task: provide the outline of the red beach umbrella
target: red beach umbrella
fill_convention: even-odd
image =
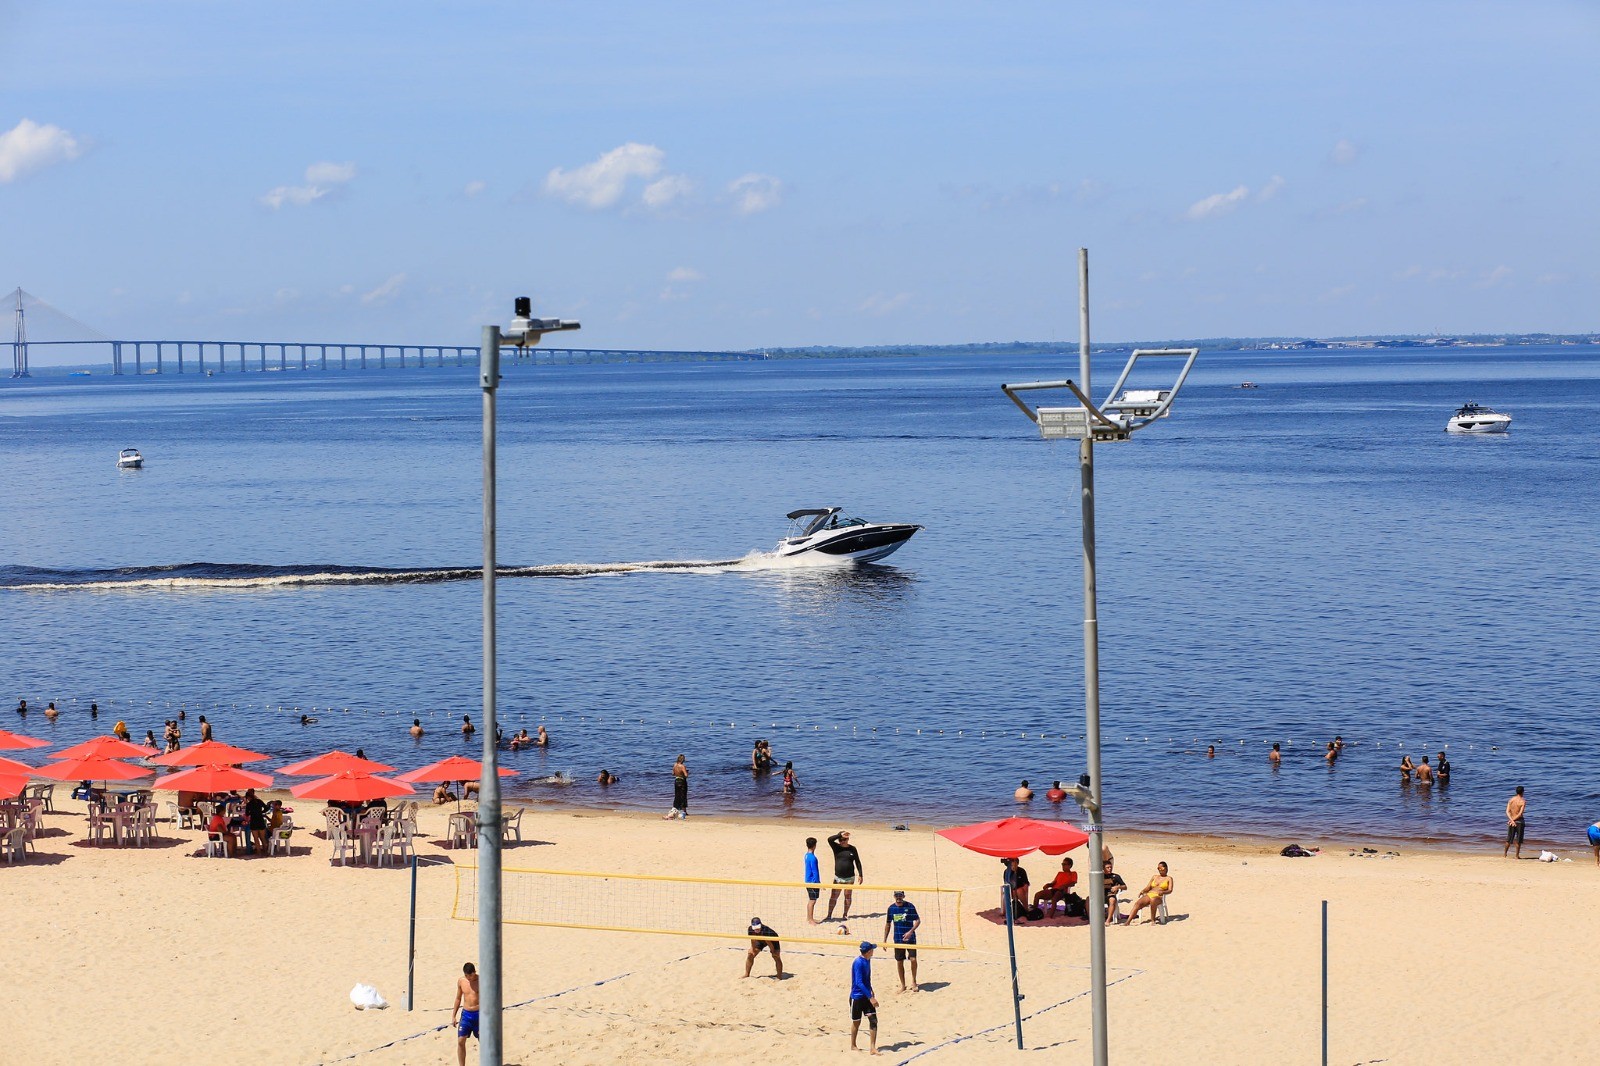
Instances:
[[[52,742],[4,730],[0,730],[0,750],[18,750],[49,747]]]
[[[187,791],[209,794],[244,789],[271,787],[273,775],[247,771],[223,763],[190,768],[158,778],[152,785],[152,789],[167,791]]]
[[[19,761],[0,756],[0,775],[12,776],[17,775],[27,776],[36,772],[37,768]]]
[[[81,757],[66,759],[40,768],[34,771],[37,775],[58,780],[75,780],[128,781],[151,775],[154,770],[102,757]]]
[[[29,783],[29,779],[25,776],[5,774],[0,776],[0,799],[12,799],[20,796]]]
[[[276,772],[283,775],[325,777],[350,771],[368,774],[383,773],[393,771],[395,767],[359,757],[343,751],[337,750],[280,768]]]
[[[140,758],[157,754],[157,749],[125,742],[112,735],[105,735],[58,752],[55,758],[65,760],[84,758],[116,759],[125,758]]]
[[[188,748],[149,759],[149,763],[162,766],[228,766],[248,762],[269,759],[268,755],[216,741],[204,741]]]
[[[370,800],[414,794],[414,789],[408,784],[358,771],[346,771],[331,776],[293,786],[289,791],[297,798],[344,802],[365,802]]]
[[[1088,835],[1072,826],[1023,818],[1012,817],[988,822],[939,830],[937,834],[969,850],[999,858],[1017,858],[1040,850],[1048,855],[1060,855],[1088,843]]]
[[[475,781],[482,779],[483,765],[480,760],[455,755],[412,771],[398,775],[397,780],[418,783]],[[501,767],[497,774],[502,777],[514,776],[519,772]]]

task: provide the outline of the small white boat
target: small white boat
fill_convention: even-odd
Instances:
[[[778,555],[785,558],[803,555],[840,562],[869,563],[878,561],[893,553],[923,526],[900,523],[871,523],[858,518],[840,517],[840,507],[795,510],[787,515],[793,524],[790,532],[777,546]]]
[[[1474,403],[1469,402],[1457,410],[1447,423],[1447,431],[1451,433],[1464,434],[1484,434],[1507,433],[1512,420],[1511,416]]]
[[[1258,389],[1260,386],[1256,383],[1252,381],[1243,381],[1236,387],[1240,389]]]
[[[143,459],[141,454],[136,448],[125,448],[119,452],[117,463],[118,469],[142,469]]]

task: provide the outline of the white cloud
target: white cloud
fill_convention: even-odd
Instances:
[[[42,125],[24,118],[12,129],[0,134],[0,183],[8,183],[25,174],[48,166],[78,158],[84,150],[84,146],[72,133],[53,125]]]
[[[1340,215],[1356,213],[1365,210],[1369,205],[1370,201],[1365,197],[1357,197],[1333,207],[1331,214]]]
[[[1350,140],[1341,138],[1333,147],[1328,158],[1331,163],[1338,166],[1344,166],[1352,164],[1357,161],[1360,155],[1360,148]]]
[[[469,198],[475,197],[484,191],[487,187],[487,183],[481,180],[474,180],[467,183],[464,189],[464,194]]]
[[[1268,201],[1276,197],[1286,184],[1285,179],[1278,175],[1274,175],[1256,194],[1256,200],[1263,202]]]
[[[362,304],[370,306],[380,306],[389,302],[396,296],[407,279],[407,274],[400,273],[391,276],[375,288],[360,297]]]
[[[316,186],[336,185],[347,183],[356,177],[356,167],[354,163],[335,163],[323,161],[308,166],[305,172],[305,179],[308,184]]]
[[[656,146],[630,142],[602,154],[598,159],[569,171],[558,167],[551,170],[545,179],[544,188],[547,193],[567,202],[594,210],[598,210],[613,206],[621,199],[630,180],[653,178],[662,171],[665,152]]]
[[[1495,286],[1501,283],[1511,276],[1515,272],[1509,267],[1501,263],[1483,276],[1478,283],[1477,288],[1487,288]]]
[[[779,205],[782,199],[783,184],[777,177],[756,173],[748,173],[730,183],[726,189],[733,199],[735,212],[742,215],[750,215],[763,212]]]
[[[357,168],[354,163],[336,163],[324,161],[314,163],[307,167],[304,174],[305,185],[281,185],[274,188],[260,198],[260,202],[276,210],[286,206],[305,206],[327,196],[338,187],[348,183],[356,178]]]
[[[695,183],[685,175],[668,174],[646,186],[642,194],[642,201],[648,207],[654,210],[660,210],[668,207],[675,202],[688,197],[694,191]]]
[[[666,278],[667,282],[679,283],[702,281],[704,276],[699,270],[688,266],[678,266],[668,272]]]
[[[906,307],[912,299],[912,294],[908,292],[902,292],[889,296],[880,293],[876,293],[870,296],[860,304],[858,310],[864,313],[880,316],[892,314]]]
[[[1232,212],[1244,201],[1248,198],[1250,189],[1242,183],[1229,192],[1214,194],[1197,201],[1188,208],[1187,215],[1191,220],[1200,220],[1211,217],[1218,217]]]

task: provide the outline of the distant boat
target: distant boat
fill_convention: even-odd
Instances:
[[[78,371],[70,372],[68,376],[75,377],[87,377],[92,376],[92,372],[87,370],[82,370]]]
[[[1502,413],[1475,403],[1469,402],[1457,410],[1447,423],[1447,432],[1459,434],[1502,434],[1508,432],[1512,417],[1508,414]]]
[[[806,555],[842,562],[869,563],[878,561],[893,553],[923,527],[919,525],[899,523],[870,523],[858,518],[839,518],[840,507],[798,509],[786,515],[793,524],[790,532],[777,546],[778,555],[785,558]]]
[[[141,469],[143,464],[142,454],[135,448],[124,448],[119,452],[117,463],[118,469]]]
[[[1243,381],[1236,388],[1243,389],[1256,389],[1260,386],[1252,381]]]

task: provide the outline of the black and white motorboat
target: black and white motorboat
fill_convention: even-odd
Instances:
[[[143,458],[140,452],[134,448],[124,448],[119,453],[116,465],[120,469],[141,469],[143,465]]]
[[[787,515],[793,524],[789,533],[777,546],[778,556],[785,558],[805,556],[820,561],[867,563],[880,561],[894,552],[923,527],[919,525],[899,523],[872,523],[859,518],[841,516],[839,507],[795,510]]]
[[[1447,423],[1447,431],[1451,433],[1464,434],[1487,434],[1508,432],[1512,420],[1511,416],[1474,403],[1469,402],[1457,410]]]

